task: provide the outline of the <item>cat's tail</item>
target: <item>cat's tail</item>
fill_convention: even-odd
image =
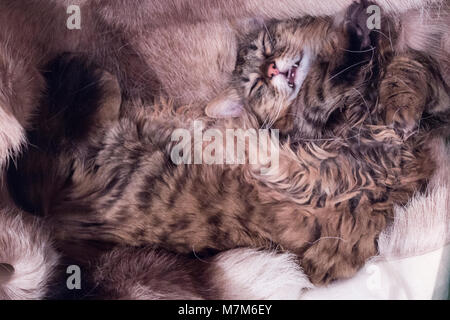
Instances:
[[[109,74],[99,69],[91,62],[82,56],[70,54],[63,54],[48,63],[42,75],[45,80],[46,88],[34,113],[30,128],[26,133],[26,138],[29,142],[27,148],[16,160],[14,164],[9,166],[7,174],[8,189],[13,199],[18,206],[25,211],[40,214],[44,214],[49,206],[52,198],[55,193],[59,192],[70,176],[74,160],[84,157],[91,139],[96,132],[118,118],[120,103],[120,90],[116,80]]]
[[[48,284],[52,280],[54,272],[59,260],[58,254],[52,247],[49,233],[42,226],[38,221],[33,218],[24,216],[18,210],[4,209],[0,209],[0,300],[19,299],[41,299],[45,297],[48,292]]]
[[[201,258],[194,255],[188,256],[178,255],[167,251],[150,247],[122,247],[113,250],[103,255],[93,269],[91,297],[99,299],[167,300],[180,299],[192,300],[215,299],[298,299],[302,292],[313,286],[299,267],[295,255],[288,253],[280,253],[248,248],[244,248],[229,250],[208,258]]]
[[[75,147],[89,140],[90,134],[101,127],[118,118],[120,103],[120,90],[116,78],[107,72],[101,69],[86,56],[75,54],[65,53],[50,61],[44,69],[43,75],[46,85],[45,94],[36,112],[33,124],[33,128],[30,132],[34,143],[50,152],[57,153],[65,151],[73,152]]]

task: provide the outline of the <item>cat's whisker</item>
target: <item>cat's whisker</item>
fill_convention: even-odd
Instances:
[[[392,121],[394,121],[394,119],[395,119],[397,114],[400,110],[401,109],[397,109],[393,115],[392,117]]]
[[[261,129],[266,129],[266,124],[268,120],[269,116],[269,114],[267,114],[260,128]]]
[[[328,237],[322,237],[313,242],[309,242],[310,244],[314,244],[322,240],[330,239],[344,241],[342,242],[346,242],[348,241],[340,237],[334,237],[330,236]]]
[[[362,121],[361,123],[358,130],[358,144],[360,147],[361,143],[361,134],[363,123]]]
[[[192,251],[196,259],[204,263],[209,263],[211,262],[202,259],[198,256],[195,250],[194,245],[192,248]]]
[[[389,36],[387,35],[383,32],[379,30],[374,29],[371,31],[376,32],[377,32],[383,36],[387,39],[389,40],[392,51],[394,51],[394,50],[391,37],[390,32],[390,27],[389,29]]]
[[[270,117],[271,121],[270,122],[270,126],[269,124],[268,129],[272,128],[272,127],[276,121],[279,117],[280,114],[283,107],[283,104],[279,103],[277,108],[273,109],[277,113],[274,116]],[[271,112],[272,114],[272,111]]]
[[[388,22],[388,26],[389,38],[390,46],[392,51],[394,51],[393,43],[392,41],[391,30],[391,26],[390,22]]]
[[[38,150],[42,151],[44,150],[40,147],[30,142],[29,142],[26,144]]]
[[[350,50],[343,48],[339,48],[339,50],[340,50],[352,53],[363,53],[367,52],[376,50],[375,49],[375,46],[374,48],[372,45],[370,49],[362,50]]]
[[[375,51],[376,50],[372,50],[372,54],[370,60],[368,61],[369,63],[365,66],[363,66],[363,70],[370,69],[370,76],[367,78],[371,79],[373,74],[371,66],[374,58],[375,52]],[[371,47],[373,48],[375,49],[375,47]]]
[[[363,60],[365,61],[361,61],[350,66],[342,70],[334,75],[325,81],[328,82],[330,81],[334,78],[345,72],[350,69],[357,66],[362,64],[365,63],[369,62],[371,60]]]
[[[292,141],[293,142],[316,142],[325,141],[329,141],[344,140],[341,138],[298,138]]]
[[[361,133],[359,131],[359,133],[352,136],[344,137],[339,137],[337,136],[329,138],[302,138],[292,139],[291,143],[302,142],[314,142],[341,141],[345,141],[356,138],[360,138],[361,137]]]
[[[91,288],[85,293],[84,293],[82,298],[88,298],[93,296],[91,296],[94,292],[95,294],[96,289],[101,285],[99,282],[95,282],[95,284],[91,287],[93,288]],[[99,268],[101,267],[97,266],[97,270],[101,269]]]
[[[267,26],[265,22],[263,22],[263,24],[269,38],[269,40],[273,45],[273,39]]]
[[[123,50],[121,49],[127,48],[125,47],[131,46],[131,43],[129,42],[127,42],[125,43],[117,49],[117,53],[121,53],[119,52]],[[138,55],[140,54],[138,53],[137,53]]]
[[[363,101],[365,106],[367,110],[367,113],[369,117],[369,120],[372,122],[371,114],[369,106],[367,102],[362,94],[357,88],[353,88],[353,90],[355,90],[359,95]]]

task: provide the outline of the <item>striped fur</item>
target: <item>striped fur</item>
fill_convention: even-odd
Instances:
[[[333,279],[333,277],[338,277],[347,275],[347,271],[339,270],[333,270],[333,272],[336,272],[336,275],[329,275],[325,274],[325,276],[323,273],[316,276],[316,281],[319,282],[324,281],[328,281]],[[376,138],[378,138],[374,140],[380,139],[381,136],[384,136],[381,138],[389,138],[396,135],[391,131],[393,130],[383,130],[386,128],[382,128],[380,131],[375,133]],[[279,188],[280,184],[282,187],[284,183],[280,183],[280,181],[279,177],[277,177],[272,180],[264,181],[264,183],[269,183],[272,187],[275,183]],[[320,160],[324,160],[317,155],[317,150],[312,151],[308,149],[311,147],[308,144],[306,148],[307,150],[306,154],[312,153],[313,157],[315,157],[316,162],[318,157]],[[119,131],[120,133],[122,129],[119,127],[123,126],[123,130],[130,129],[129,125],[127,121],[123,121],[119,126],[117,130]],[[329,169],[325,169],[323,174],[327,176],[335,174],[332,171],[336,172],[338,170],[327,168]],[[293,198],[295,203],[303,201],[302,199],[299,200],[295,198],[296,197],[291,195],[293,194],[289,194],[287,198],[288,202],[292,202]],[[142,120],[141,118],[136,122],[141,122],[144,127],[146,126],[146,119]],[[268,240],[273,241],[272,236],[265,238],[263,238],[263,242],[267,242]],[[365,132],[363,134],[367,134],[366,139],[369,140],[373,138],[369,133]],[[103,178],[110,182],[112,181],[113,188],[115,188],[115,182],[112,180],[108,180],[110,178],[101,177]],[[410,154],[406,151],[404,155],[403,153],[400,157],[405,156],[405,154],[409,161],[410,160],[409,158]],[[399,195],[399,199],[395,199],[396,202],[397,200],[400,204],[403,200],[404,199],[400,196]],[[306,241],[309,242],[313,242],[312,248],[313,247],[314,247],[315,235],[311,237],[314,241]],[[127,158],[132,164],[134,160],[132,156],[131,158]],[[279,200],[280,195],[276,194],[275,199]],[[125,171],[120,171],[119,175],[127,172],[125,168]],[[131,139],[135,139],[137,135],[138,138],[139,136],[139,132],[135,137],[131,136]],[[196,201],[200,201],[200,196],[197,196]],[[167,199],[162,201],[163,203],[167,201],[168,203],[172,202],[167,200]],[[209,225],[214,225],[213,221],[207,223],[211,224]],[[156,145],[160,147],[160,142],[157,142]],[[319,205],[319,201],[318,200],[316,206],[318,205],[320,208],[321,204]],[[111,149],[104,154],[107,155],[109,151],[113,151]],[[158,155],[158,154],[157,153],[155,158],[157,161]],[[412,146],[406,146],[406,149],[410,148]],[[286,196],[282,196],[282,200],[286,198]],[[175,244],[175,248],[178,250],[177,244]],[[290,151],[285,154],[291,155]],[[424,175],[426,176],[429,172],[425,172]],[[392,159],[389,160],[393,162],[391,164],[396,162],[397,161],[392,161]],[[253,240],[250,245],[254,245],[254,244]],[[131,128],[133,128],[133,124],[130,124]],[[290,249],[289,245],[286,245],[287,248]],[[120,189],[116,189],[115,193],[116,192],[121,189],[119,188]],[[328,200],[326,199],[325,203],[328,203]],[[358,262],[354,265],[357,265],[361,262]],[[320,146],[321,149],[325,148],[322,146]],[[320,203],[322,201],[319,196]],[[185,250],[186,249],[182,248],[181,251]],[[163,126],[163,129],[168,129]],[[113,133],[113,138],[116,133]],[[413,162],[413,167],[415,164],[413,160]],[[169,243],[170,246],[174,244]],[[138,231],[141,232],[141,229],[140,231],[138,227]],[[296,249],[294,245],[294,252],[295,250]],[[310,163],[308,164],[313,164],[314,166],[314,163]],[[115,170],[118,167],[114,167]],[[217,174],[214,171],[213,174]],[[407,193],[411,191],[407,190]],[[246,241],[248,240],[244,240],[244,244]],[[148,241],[147,239],[143,241]],[[262,186],[265,187],[265,184]],[[340,262],[338,261],[337,261],[338,264]],[[417,183],[421,184],[421,182]],[[324,259],[323,257],[320,259]],[[352,266],[353,268],[356,266]],[[324,271],[320,271],[318,272],[322,272]],[[350,273],[352,272],[354,271],[350,271]],[[136,127],[140,128],[139,126]],[[420,141],[419,137],[418,140]],[[83,175],[84,173],[80,174]],[[386,201],[389,202],[390,200]],[[377,229],[378,227],[374,228]],[[271,199],[270,196],[269,199]],[[378,230],[375,231],[378,232]],[[108,236],[105,237],[108,238]],[[132,243],[134,243],[133,240]],[[131,132],[134,133],[136,132]],[[94,152],[95,154],[95,149]],[[382,164],[385,165],[387,164]],[[195,173],[194,176],[195,178]],[[83,188],[82,186],[81,189]],[[90,210],[85,210],[88,211]],[[99,222],[94,222],[97,223]],[[115,241],[114,239],[113,242]],[[289,242],[291,241],[286,241]]]
[[[132,118],[124,118],[107,130],[89,150],[82,166],[74,166],[72,178],[66,188],[44,212],[54,226],[54,233],[63,249],[78,247],[80,255],[85,255],[84,248],[89,247],[91,241],[100,241],[111,244],[152,245],[185,254],[193,251],[202,255],[239,246],[268,247],[275,243],[299,256],[302,267],[313,283],[320,284],[354,274],[367,258],[376,254],[376,239],[392,215],[393,204],[405,204],[415,191],[421,190],[433,172],[434,166],[428,155],[429,128],[426,121],[422,122],[421,131],[404,141],[390,128],[382,123],[368,122],[371,114],[359,114],[360,118],[354,123],[345,117],[343,123],[355,126],[341,132],[342,139],[326,141],[305,141],[283,146],[280,171],[266,177],[257,175],[253,166],[176,166],[170,161],[171,134],[174,128],[191,126],[193,109],[178,109],[174,118],[169,105],[163,104],[160,112],[148,110],[138,113]],[[209,121],[210,125],[220,128],[221,124]],[[348,112],[353,118],[357,112]],[[76,251],[67,251],[76,256]],[[378,119],[374,113],[372,119]]]
[[[275,4],[271,1],[209,1],[175,0],[163,3],[151,0],[115,1],[53,0],[44,2],[37,0],[4,0],[0,5],[0,58],[1,86],[15,91],[11,97],[11,91],[0,90],[0,165],[5,166],[7,159],[17,155],[25,143],[25,131],[29,128],[26,121],[36,107],[43,84],[35,70],[43,67],[51,59],[64,52],[86,52],[100,65],[118,78],[121,85],[127,95],[151,100],[155,94],[163,94],[177,99],[179,103],[189,103],[195,101],[208,101],[225,87],[233,68],[234,59],[222,53],[236,46],[236,33],[244,34],[255,26],[251,21],[262,22],[254,17],[266,19],[287,19],[307,15],[333,15],[345,9],[354,0],[333,1],[304,1],[282,0]],[[387,12],[403,13],[411,9],[417,9],[429,4],[443,5],[444,0],[378,0],[379,5]],[[65,26],[67,5],[81,5],[82,16],[82,32],[68,30]],[[194,42],[200,59],[193,60],[189,53]],[[211,65],[219,61],[216,72],[211,72]],[[429,34],[421,33],[417,38],[429,38]],[[443,27],[439,24],[433,24],[433,30]],[[413,15],[409,14],[410,21],[417,22]],[[204,34],[202,30],[215,31]],[[9,71],[14,67],[14,77]],[[160,62],[155,69],[154,61]],[[174,41],[178,47],[174,51]],[[204,63],[204,58],[208,59],[209,63]],[[177,77],[172,76],[177,69]],[[167,50],[173,50],[170,55]],[[206,70],[202,69],[209,64]]]

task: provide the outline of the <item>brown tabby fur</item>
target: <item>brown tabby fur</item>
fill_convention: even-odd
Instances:
[[[236,45],[236,38],[271,19],[287,19],[307,15],[333,15],[345,9],[354,0],[328,1],[307,1],[285,0],[274,2],[270,0],[231,0],[173,0],[167,1],[145,0],[46,0],[2,0],[0,7],[0,86],[7,89],[0,90],[0,167],[4,167],[8,160],[17,155],[26,144],[25,131],[30,129],[30,119],[38,103],[44,83],[38,73],[52,58],[65,52],[85,52],[100,66],[117,77],[125,96],[151,101],[155,95],[166,95],[181,104],[195,102],[206,102],[223,89],[229,79],[233,66],[232,52]],[[401,13],[411,9],[423,7],[426,3],[442,4],[444,0],[379,0],[378,4],[388,13]],[[66,10],[69,5],[81,5],[81,30],[70,30],[66,28],[67,15]],[[426,43],[425,49],[430,48],[426,32],[425,38],[417,42],[422,45]],[[437,45],[437,52],[443,52]],[[410,32],[406,32],[407,39]]]
[[[293,131],[307,134],[294,136],[295,142],[287,141],[281,150],[279,171],[267,176],[260,176],[258,166],[246,165],[242,166],[174,165],[170,159],[171,142],[170,137],[174,128],[190,128],[193,119],[201,119],[193,108],[179,108],[171,113],[172,106],[164,102],[150,110],[143,109],[129,118],[124,118],[105,131],[87,152],[87,159],[76,161],[70,181],[47,208],[46,213],[62,248],[73,254],[83,255],[85,247],[92,247],[93,242],[118,243],[136,246],[150,244],[180,253],[218,251],[242,246],[269,247],[275,244],[298,255],[300,263],[313,283],[320,284],[352,275],[371,256],[376,255],[376,240],[391,215],[394,204],[404,204],[415,191],[421,190],[434,170],[434,163],[428,158],[427,142],[430,136],[429,122],[423,120],[419,131],[408,139],[402,139],[385,119],[391,108],[404,108],[397,96],[380,97],[381,104],[371,92],[381,78],[380,90],[391,87],[392,81],[389,71],[404,65],[406,56],[393,57],[377,37],[377,58],[370,59],[357,69],[358,91],[351,76],[342,73],[341,83],[323,89],[323,97],[345,97],[331,125],[323,118],[320,135],[312,134],[294,119]],[[405,80],[429,83],[429,90],[415,91],[418,101],[428,102],[417,107],[433,114],[436,101],[448,103],[440,94],[443,84],[431,61],[417,53],[411,53],[415,61],[408,64],[413,68]],[[316,89],[336,75],[327,67],[335,61],[346,61],[344,56],[334,54],[320,56],[310,72],[297,98],[290,108],[298,114],[313,101],[321,102]],[[203,119],[205,123],[216,128],[235,127],[256,127],[260,125],[259,117],[247,107],[249,114],[232,122]],[[387,68],[377,72],[378,61],[389,61]],[[411,121],[402,113],[400,120]],[[301,105],[307,95],[310,103]],[[401,88],[405,83],[400,81],[395,84]],[[409,99],[412,92],[408,91],[404,99]],[[321,112],[322,118],[333,113]],[[398,129],[403,133],[403,121]]]
[[[424,121],[416,135],[410,136],[411,112],[402,112],[413,93],[417,96],[415,109],[437,114],[446,110],[436,107],[436,101],[448,108],[448,97],[442,94],[446,89],[433,65],[433,61],[413,51],[410,56],[394,56],[382,38],[371,39],[378,49],[373,57],[358,53],[361,65],[347,73],[353,49],[349,31],[335,34],[332,21],[324,20],[314,27],[320,41],[317,58],[293,104],[283,104],[282,112],[271,119],[275,126],[282,126],[293,140],[287,140],[280,155],[280,169],[268,176],[259,175],[258,166],[202,166],[188,165],[176,166],[170,161],[171,133],[176,128],[189,127],[192,120],[201,117],[191,108],[179,108],[172,113],[172,105],[164,103],[122,119],[101,134],[87,150],[85,159],[76,159],[70,179],[44,209],[62,249],[73,254],[71,243],[84,255],[82,244],[92,246],[92,241],[136,245],[150,244],[181,253],[223,250],[241,246],[268,247],[274,243],[297,254],[301,265],[314,283],[321,284],[354,274],[365,260],[376,253],[376,239],[391,215],[394,204],[404,204],[415,191],[422,189],[435,167],[427,156],[427,142],[430,135],[429,122]],[[229,126],[254,128],[262,125],[270,108],[254,108],[268,104],[240,95],[248,114],[233,123],[203,119],[211,126],[223,129]],[[429,84],[428,90],[407,92],[404,98],[389,93],[394,84],[390,71],[403,67],[406,58],[411,71],[406,74],[407,82],[394,82],[398,88],[416,81]],[[305,20],[273,25],[287,28],[316,25],[317,21]],[[339,52],[337,44],[350,50]],[[409,135],[400,137],[395,130]],[[240,74],[238,61],[236,76]],[[267,93],[258,97],[263,100]]]

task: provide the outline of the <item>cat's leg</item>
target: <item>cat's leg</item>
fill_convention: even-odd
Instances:
[[[150,247],[120,247],[102,255],[99,263],[92,266],[94,282],[96,287],[92,292],[95,298],[102,299],[229,299],[298,299],[303,290],[313,287],[297,265],[295,255],[288,253],[280,253],[247,248],[242,248],[226,251],[212,257],[201,259],[174,254],[163,250]]]
[[[364,264],[368,259],[378,254],[377,245],[377,240],[380,234],[386,226],[386,220],[385,213],[380,212],[376,212],[367,207],[363,209],[348,210],[340,212],[329,211],[330,217],[322,226],[320,236],[305,252],[301,257],[300,263],[304,271],[309,277],[312,283],[319,285],[326,284],[332,281],[352,277]]]
[[[323,208],[304,208],[308,206],[300,206],[298,210],[292,209],[296,206],[291,203],[291,208],[283,213],[276,213],[277,218],[273,224],[277,234],[273,234],[274,240],[284,249],[297,254],[299,263],[305,273],[314,285],[323,285],[335,280],[351,277],[360,269],[369,258],[377,254],[377,247],[376,242],[379,235],[386,226],[386,212],[373,210],[366,203],[357,208],[351,208],[351,205],[361,197],[361,202],[366,202],[365,196],[357,193],[350,201],[344,202],[338,208],[328,205]]]
[[[109,74],[98,69],[86,59],[75,55],[65,54],[52,61],[47,65],[43,74],[46,86],[46,91],[40,99],[39,105],[35,104],[34,116],[27,131],[27,140],[30,145],[16,160],[14,166],[9,166],[6,177],[8,190],[17,205],[26,211],[38,214],[42,214],[55,193],[59,192],[61,186],[70,174],[73,161],[81,161],[86,157],[88,145],[97,134],[118,118],[120,102],[120,91],[116,80]]]
[[[420,123],[423,113],[425,112],[431,115],[447,117],[450,106],[449,89],[443,81],[438,68],[427,58],[418,53],[412,53],[395,56],[392,61],[387,67],[381,81],[379,92],[380,102],[379,108],[384,113],[384,117],[386,124],[391,125],[405,140],[419,130]]]
[[[386,124],[392,126],[405,140],[417,131],[426,104],[438,104],[432,107],[436,110],[440,109],[439,105],[445,96],[445,92],[438,80],[439,72],[433,65],[431,61],[417,52],[408,53],[395,55],[383,71],[379,88],[379,109],[383,114]],[[344,21],[344,28],[349,37],[352,51],[375,49],[381,51],[386,58],[391,55],[391,44],[386,46],[382,45],[384,38],[376,39],[386,30],[369,29],[367,23],[368,17],[367,8],[374,3],[364,0],[351,5],[347,10]],[[388,21],[380,21],[382,28],[392,23]],[[353,56],[351,61],[355,60]]]
[[[258,175],[258,170],[252,173],[262,183],[271,187],[259,194],[271,197],[271,201],[262,200],[270,204],[263,212],[272,212],[259,222],[261,226],[269,217],[274,219],[268,232],[272,231],[271,238],[283,248],[297,254],[301,266],[314,284],[325,284],[331,281],[352,276],[369,258],[377,254],[377,239],[391,217],[394,204],[404,205],[416,190],[421,190],[433,172],[433,164],[425,147],[416,152],[413,143],[408,142],[397,148],[392,145],[393,151],[375,150],[371,147],[370,154],[375,151],[376,155],[357,154],[361,161],[356,162],[345,153],[340,154],[338,150],[322,149],[317,144],[297,147],[296,151],[281,147],[278,170],[266,175]],[[386,133],[374,132],[374,137],[389,136],[391,129],[386,128]],[[274,202],[278,199],[291,199],[289,203]]]

